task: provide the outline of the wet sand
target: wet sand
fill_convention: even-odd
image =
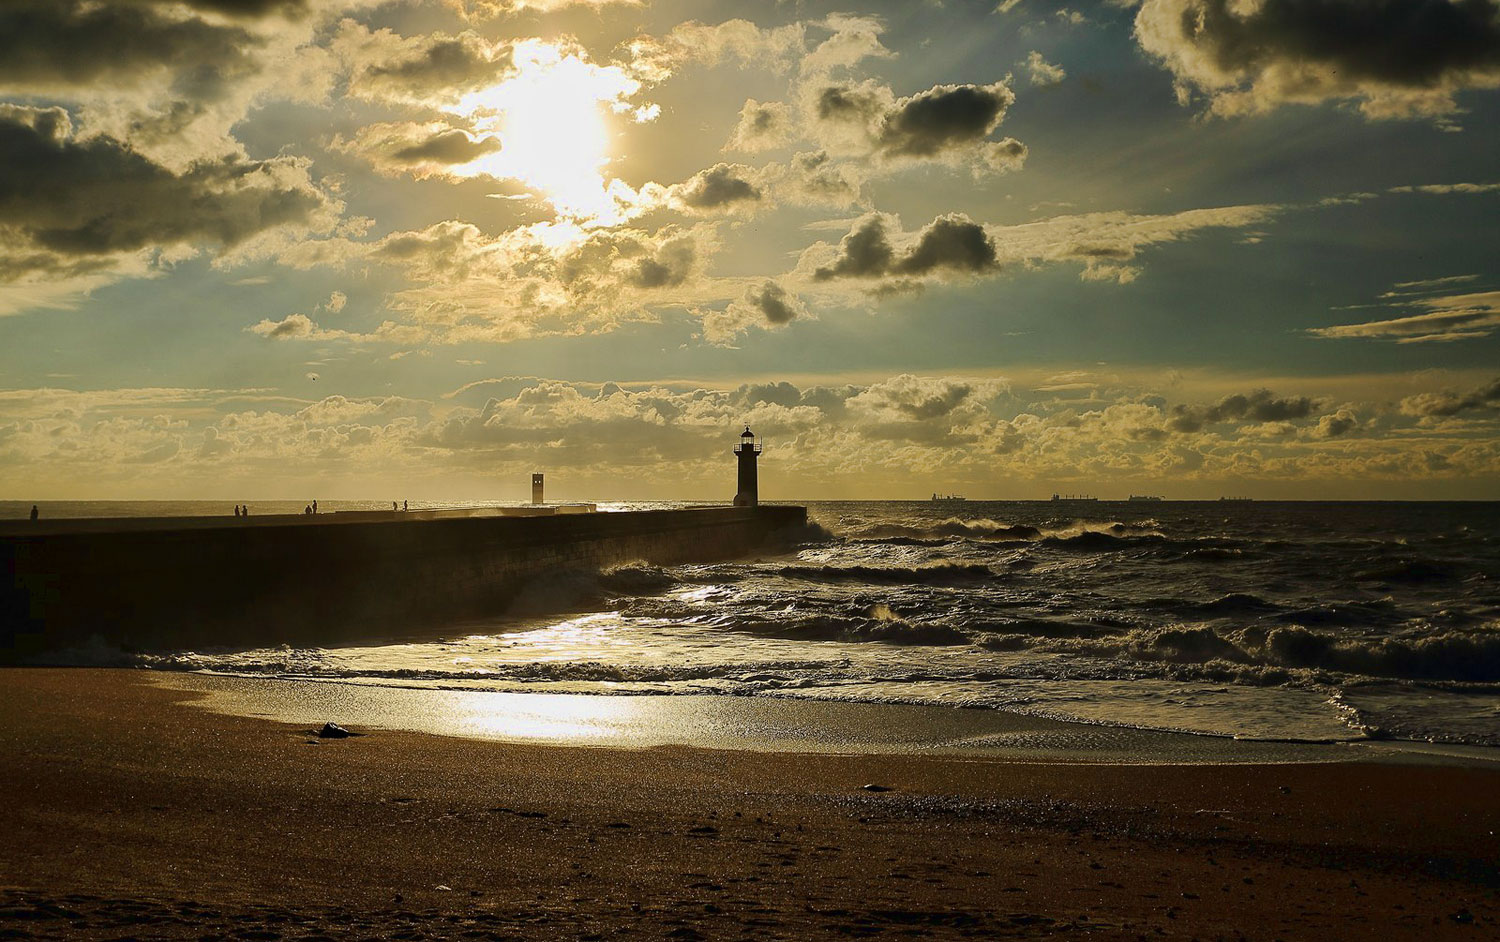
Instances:
[[[352,740],[316,740],[307,727],[187,705],[204,694],[158,683],[149,673],[107,670],[9,670],[0,675],[0,895],[0,938],[713,938],[959,937],[980,938],[1474,939],[1500,937],[1499,771],[1487,765],[1336,762],[1285,764],[1101,764],[901,751],[884,754],[540,745],[382,729]]]

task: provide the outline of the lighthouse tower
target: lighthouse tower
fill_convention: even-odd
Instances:
[[[747,425],[740,437],[740,442],[733,450],[738,457],[738,491],[734,499],[734,506],[746,506],[753,507],[758,505],[758,485],[757,460],[762,451],[762,446]]]

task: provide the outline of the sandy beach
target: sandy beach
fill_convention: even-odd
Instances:
[[[135,670],[7,670],[0,707],[4,796],[0,932],[6,938],[776,938],[861,937],[1281,939],[1494,938],[1500,931],[1495,796],[1500,773],[1482,763],[1108,764],[917,754],[819,754],[753,750],[536,745],[373,728],[357,739],[317,740],[306,726],[190,706],[204,696]]]

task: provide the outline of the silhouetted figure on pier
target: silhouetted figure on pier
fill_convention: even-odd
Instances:
[[[409,511],[409,505],[407,501],[403,499],[402,506],[402,511]]]
[[[30,521],[36,521],[39,516],[39,510],[38,506],[34,504],[30,511]]]
[[[242,516],[247,517],[249,516],[249,510],[248,505],[244,505],[243,508]]]
[[[314,514],[318,513],[318,501],[314,500],[311,505],[312,511]]]
[[[241,515],[241,507],[237,504],[234,508],[234,516],[238,519]]]
[[[304,515],[310,515],[314,513],[313,508],[310,504],[305,506],[304,511]]]

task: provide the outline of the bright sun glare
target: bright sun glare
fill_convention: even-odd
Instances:
[[[626,101],[641,85],[617,67],[594,65],[569,50],[538,40],[519,42],[513,51],[517,73],[503,82],[464,97],[458,111],[471,120],[476,136],[497,135],[502,148],[457,170],[461,173],[515,179],[538,191],[565,217],[608,225],[622,220],[625,205],[632,201],[636,194],[622,181],[606,179],[605,170],[611,155],[605,107],[615,112],[629,110]]]

